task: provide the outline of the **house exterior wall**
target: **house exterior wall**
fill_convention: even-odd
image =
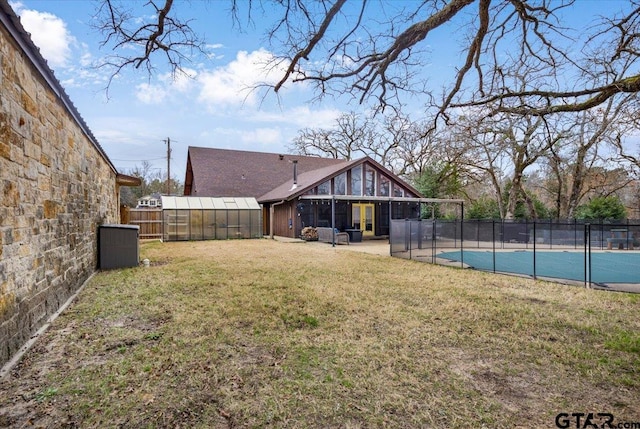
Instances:
[[[99,224],[118,222],[118,205],[115,172],[40,73],[4,26],[0,26],[0,154],[0,365],[6,362],[30,337],[82,284],[97,267],[97,230]]]
[[[294,238],[299,236],[301,229],[297,215],[295,205],[295,201],[290,201],[282,204],[274,206],[274,216],[273,220],[274,230],[274,235],[284,237]],[[289,218],[292,222],[292,227],[289,229]]]

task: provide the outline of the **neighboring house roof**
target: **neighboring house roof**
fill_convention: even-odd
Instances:
[[[159,193],[152,193],[154,194],[142,196],[138,199],[139,201],[146,200],[160,200],[161,198],[161,194]]]
[[[185,195],[221,197],[221,196],[244,197],[252,197],[256,198],[267,193],[284,183],[293,179],[293,161],[297,161],[297,171],[299,175],[325,167],[344,163],[344,160],[309,156],[258,152],[196,147],[189,147],[188,151],[187,170],[185,181]]]
[[[117,174],[117,170],[107,155],[66,93],[64,89],[44,58],[41,54],[39,49],[33,42],[30,35],[24,28],[21,23],[19,18],[6,0],[0,0],[0,20],[9,33],[20,47],[34,67],[51,89],[89,140],[95,147],[113,171]],[[125,175],[120,175],[119,180],[123,183],[127,183],[130,177]]]

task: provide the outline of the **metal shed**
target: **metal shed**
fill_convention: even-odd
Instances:
[[[258,238],[262,238],[262,210],[255,198],[219,197],[172,197],[162,196],[163,226],[163,241],[170,241]]]

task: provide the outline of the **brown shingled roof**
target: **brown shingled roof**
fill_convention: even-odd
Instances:
[[[192,168],[187,173],[185,181],[185,190],[190,189],[189,195],[215,197],[231,196],[236,197],[252,197],[257,198],[270,192],[286,182],[292,183],[293,175],[293,161],[297,160],[297,168],[299,177],[305,173],[331,166],[345,163],[345,161],[338,159],[286,154],[269,153],[198,147],[188,147],[188,165]]]

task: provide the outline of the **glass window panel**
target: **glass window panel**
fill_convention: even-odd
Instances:
[[[330,195],[331,193],[331,182],[330,180],[321,184],[317,187],[317,191],[318,195]]]
[[[203,210],[203,239],[208,240],[215,239],[215,210]]]
[[[347,173],[345,172],[334,178],[334,194],[337,195],[346,195],[346,181]]]
[[[228,239],[227,226],[227,210],[217,210],[215,216],[216,224],[216,239]]]
[[[239,221],[238,225],[237,238],[250,238],[250,221],[251,223],[250,214],[250,210],[239,210]]]
[[[380,179],[379,194],[381,196],[389,196],[390,194],[390,180],[386,177],[382,175],[380,175]]]
[[[394,197],[402,197],[404,196],[404,192],[402,188],[396,184],[394,183],[393,185]]]
[[[258,210],[251,210],[251,238],[258,238],[262,237],[262,212]]]
[[[359,205],[354,205],[353,208],[352,219],[353,219],[352,223],[354,229],[361,229],[361,206]]]
[[[375,170],[371,169],[370,167],[366,167],[365,170],[365,187],[364,191],[365,191],[364,195],[369,196],[375,196]]]
[[[351,169],[351,195],[358,196],[362,195],[362,166],[358,166]]]
[[[176,241],[176,228],[177,210],[163,210],[164,226],[163,241]]]
[[[239,238],[240,233],[239,212],[238,210],[228,210],[227,213],[228,224],[227,225],[227,233],[229,239]]]
[[[175,227],[175,234],[176,240],[189,240],[189,235],[188,231],[189,229],[189,210],[176,210]]]
[[[365,207],[365,211],[363,215],[364,230],[372,232],[373,230],[373,206],[371,205],[366,205]]]
[[[202,240],[203,236],[202,231],[203,233],[202,210],[190,210],[190,222],[189,235],[188,240]]]

